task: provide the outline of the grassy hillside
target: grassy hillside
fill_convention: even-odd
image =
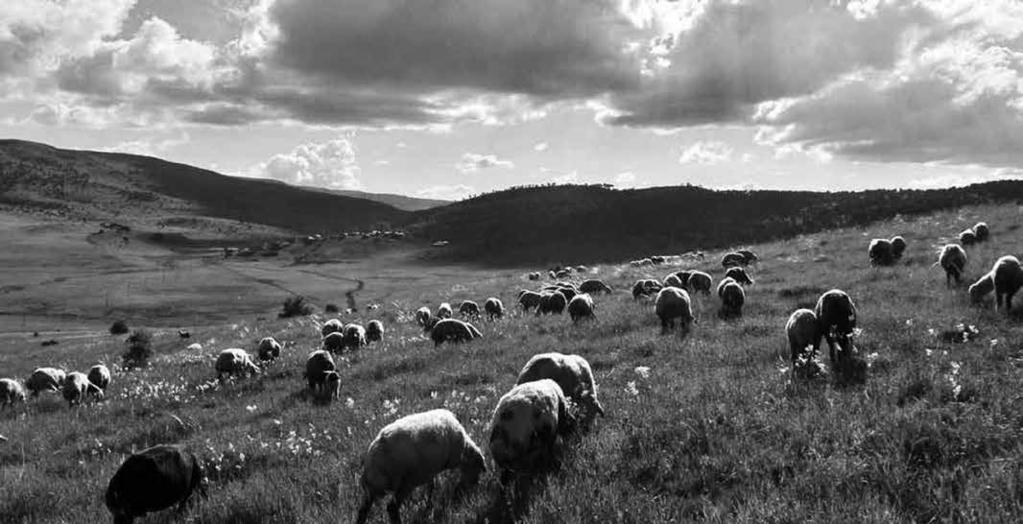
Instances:
[[[405,211],[421,211],[450,204],[451,201],[411,197],[397,194],[375,193],[371,193],[362,191],[346,190],[336,190],[310,187],[311,190],[322,191],[334,194],[380,202]]]
[[[126,452],[164,441],[188,444],[209,462],[210,498],[190,506],[184,519],[206,522],[346,522],[356,514],[361,456],[379,428],[400,416],[437,407],[451,408],[485,449],[487,421],[498,397],[511,387],[520,368],[532,354],[550,350],[583,354],[593,365],[607,415],[591,433],[575,438],[562,468],[514,508],[503,503],[491,472],[463,499],[454,499],[451,481],[440,482],[432,515],[420,493],[404,509],[409,522],[653,522],[699,520],[764,522],[811,521],[922,522],[936,520],[1018,521],[1023,515],[1023,423],[1020,394],[1023,334],[1018,319],[968,305],[964,289],[946,290],[940,270],[931,267],[939,244],[980,218],[992,224],[992,242],[972,249],[966,273],[971,281],[987,270],[998,255],[1016,253],[1023,238],[1017,205],[974,207],[825,232],[754,247],[761,255],[742,320],[723,322],[716,317],[716,298],[697,296],[698,324],[689,338],[661,334],[650,301],[634,302],[626,291],[637,277],[661,277],[675,268],[640,269],[606,264],[592,270],[616,288],[614,295],[597,297],[598,321],[573,327],[567,317],[512,316],[496,323],[480,322],[484,340],[435,349],[411,322],[408,314],[420,305],[497,295],[512,305],[516,290],[529,286],[521,270],[496,271],[380,264],[335,271],[349,278],[382,275],[363,292],[385,306],[377,313],[387,326],[386,342],[362,351],[343,365],[343,401],[315,407],[303,397],[304,356],[318,345],[317,319],[253,321],[249,316],[193,334],[205,350],[187,352],[172,330],[156,334],[159,355],[149,370],[116,374],[108,401],[70,410],[51,395],[0,415],[0,476],[0,520],[11,522],[103,521],[102,491]],[[858,349],[871,363],[867,385],[839,390],[826,381],[804,384],[790,381],[783,327],[788,314],[834,286],[850,292],[860,311]],[[121,338],[95,336],[44,354],[27,345],[14,349],[0,376],[23,376],[40,364],[82,369],[98,360],[115,361]],[[212,357],[220,348],[251,345],[266,334],[291,342],[282,359],[262,376],[219,387],[212,383]],[[865,259],[868,239],[899,233],[909,240],[908,253],[896,268],[870,268]],[[981,335],[963,344],[943,335],[959,323],[977,326]],[[700,267],[720,278],[716,251]],[[377,505],[373,522],[385,522],[382,505]],[[176,521],[168,513],[150,521]]]

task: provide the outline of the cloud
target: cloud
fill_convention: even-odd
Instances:
[[[514,167],[514,163],[509,160],[501,159],[494,155],[488,155],[472,153],[465,153],[459,161],[455,165],[456,169],[463,173],[470,173],[492,168],[500,168],[509,169]]]
[[[434,186],[417,191],[414,195],[420,198],[454,201],[466,198],[477,191],[471,186],[458,184],[460,185],[446,185]]]
[[[697,141],[682,150],[681,154],[678,160],[680,164],[693,164],[710,165],[719,163],[730,160],[733,152],[732,148],[722,142],[714,141]]]
[[[630,187],[634,185],[636,181],[636,175],[632,172],[623,172],[618,174],[614,178],[614,185],[620,187]]]
[[[360,170],[355,159],[355,149],[347,138],[338,138],[324,142],[299,145],[289,153],[275,155],[255,169],[256,176],[276,179],[295,185],[312,186],[339,189],[359,189],[362,185],[358,178]]]
[[[548,150],[550,145],[546,142],[539,142],[533,146],[534,151],[539,152],[543,152]]]

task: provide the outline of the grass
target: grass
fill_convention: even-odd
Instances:
[[[302,372],[306,355],[318,345],[317,316],[254,321],[251,313],[198,329],[184,342],[172,330],[153,330],[155,354],[148,369],[116,372],[106,401],[71,410],[52,394],[0,415],[0,432],[10,440],[0,446],[0,522],[104,521],[109,518],[101,499],[108,480],[127,453],[157,443],[180,442],[199,452],[209,465],[210,499],[191,504],[184,519],[205,522],[335,522],[353,519],[359,502],[358,480],[363,452],[381,426],[405,414],[440,407],[451,409],[485,450],[490,412],[531,355],[548,350],[582,354],[592,363],[607,416],[572,443],[561,469],[533,488],[521,506],[506,506],[492,472],[463,497],[455,496],[453,482],[439,482],[432,512],[418,493],[402,512],[409,522],[488,522],[843,521],[1019,520],[1023,515],[1023,395],[1017,394],[1023,362],[1023,331],[1016,320],[969,304],[964,289],[945,290],[943,272],[931,266],[941,243],[981,218],[993,226],[991,242],[968,250],[967,280],[973,281],[1023,240],[1023,233],[1007,227],[1019,218],[1015,206],[988,206],[817,234],[754,247],[760,255],[741,320],[719,321],[717,297],[696,297],[698,323],[688,339],[662,334],[650,301],[634,301],[627,291],[638,277],[660,278],[677,268],[600,267],[595,274],[620,291],[596,297],[598,321],[573,325],[566,316],[512,315],[498,322],[479,322],[483,340],[437,348],[422,336],[409,315],[419,306],[498,296],[511,305],[518,289],[534,287],[519,270],[483,272],[469,268],[413,267],[388,260],[319,269],[366,282],[361,299],[383,304],[383,309],[356,319],[384,318],[385,342],[373,345],[342,364],[342,400],[323,407],[306,400]],[[849,292],[860,310],[858,348],[871,364],[866,386],[837,388],[827,381],[791,382],[783,327],[789,313],[834,286]],[[38,345],[5,355],[0,375],[24,376],[33,366],[53,363],[80,370],[123,351],[122,339],[102,333],[70,348],[66,342],[42,359]],[[267,334],[292,343],[265,375],[220,386],[214,382],[213,357],[222,347],[248,347]],[[899,233],[910,241],[906,258],[893,268],[871,268],[865,258],[868,239]],[[696,267],[721,278],[717,252]],[[974,337],[943,336],[962,324],[978,327]],[[181,519],[168,511],[147,522],[169,522]],[[372,521],[385,522],[383,504],[378,502]],[[202,352],[183,349],[190,342],[202,343]],[[263,304],[268,311],[280,306],[279,298]]]

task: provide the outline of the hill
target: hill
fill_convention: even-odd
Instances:
[[[383,203],[404,211],[421,211],[450,204],[450,201],[442,200],[419,198],[395,194],[377,193],[349,190],[342,190],[306,187],[308,189],[326,192],[354,198],[358,198]]]

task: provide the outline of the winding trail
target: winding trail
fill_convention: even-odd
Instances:
[[[355,293],[362,291],[365,287],[364,281],[360,279],[341,277],[322,272],[304,269],[299,269],[298,271],[309,274],[333,280],[339,281],[354,282],[356,286],[344,292],[346,298],[347,306],[355,312],[357,309],[357,303],[355,297]]]

